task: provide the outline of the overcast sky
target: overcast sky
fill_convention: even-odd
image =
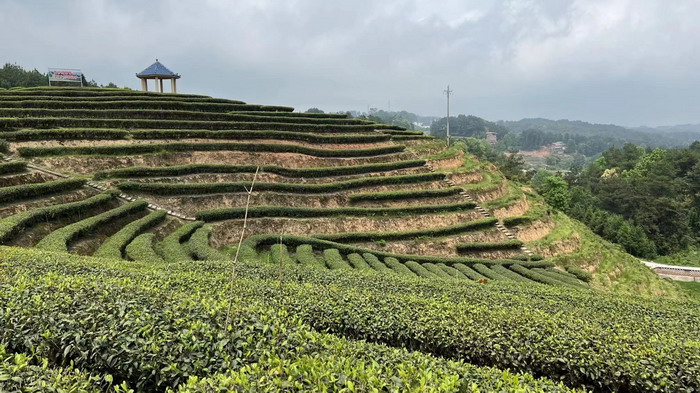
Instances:
[[[700,122],[700,0],[471,0],[415,1],[255,0],[140,1],[132,0],[58,1],[0,0],[0,60],[44,71],[49,67],[79,68],[97,82],[140,88],[135,75],[157,59],[183,77],[178,83],[178,91],[238,99],[253,103],[290,105],[302,110],[315,106],[328,111],[380,109],[406,110],[426,115],[443,115],[446,106],[443,91],[448,83],[454,91],[452,113],[472,114],[492,120],[531,117],[562,118],[626,125],[657,125]]]

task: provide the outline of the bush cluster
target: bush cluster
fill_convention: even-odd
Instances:
[[[572,391],[557,382],[470,365],[463,362],[346,338],[322,332],[321,325],[327,322],[330,331],[351,338],[353,326],[359,336],[371,325],[382,324],[373,342],[391,339],[393,329],[405,329],[403,340],[410,340],[423,324],[423,338],[432,341],[447,338],[424,334],[438,313],[422,313],[437,305],[432,300],[413,308],[413,299],[395,292],[400,286],[421,291],[425,284],[414,288],[410,279],[379,280],[374,292],[361,285],[366,276],[340,272],[324,273],[316,269],[290,269],[284,283],[277,284],[278,270],[276,266],[238,266],[242,279],[233,282],[231,308],[220,286],[228,281],[229,268],[217,264],[131,264],[38,253],[31,254],[3,253],[4,261],[11,273],[3,276],[0,303],[4,308],[0,316],[0,339],[13,353],[31,352],[46,359],[50,367],[62,367],[71,364],[87,373],[98,373],[137,391],[164,391],[178,388],[183,392],[276,389],[277,383],[293,383],[297,390],[314,390],[324,386],[351,391],[371,386],[381,391],[464,391],[499,392],[503,387],[536,393]],[[461,314],[463,321],[491,322],[484,313],[489,307],[479,312]],[[452,348],[465,337],[473,335],[477,325],[467,324]],[[343,334],[329,318],[342,312],[350,318],[334,318],[348,328]],[[392,304],[404,310],[391,319],[384,318]],[[449,304],[442,324],[457,322]],[[423,321],[404,325],[404,317],[417,313]],[[346,286],[351,280],[360,283],[358,292]],[[343,276],[346,283],[336,288],[334,282]],[[315,278],[325,277],[326,284],[313,282]],[[355,307],[360,314],[348,313],[348,307]],[[362,319],[367,326],[357,325]]]

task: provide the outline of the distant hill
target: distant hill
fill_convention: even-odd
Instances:
[[[552,120],[540,118],[531,118],[514,121],[498,121],[497,124],[504,126],[512,132],[520,132],[533,129],[551,133],[583,135],[584,136],[598,136],[619,139],[621,143],[629,142],[650,147],[671,147],[686,146],[697,140],[700,140],[700,125],[687,125],[656,127],[655,128],[647,127],[628,128],[611,124],[598,124],[581,121],[561,120]],[[663,138],[658,137],[663,132]]]

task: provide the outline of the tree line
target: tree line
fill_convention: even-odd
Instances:
[[[554,206],[587,224],[591,229],[605,238],[621,245],[633,255],[649,258],[677,253],[700,245],[700,142],[694,142],[690,147],[675,149],[650,149],[628,143],[619,148],[613,147],[602,153],[601,157],[584,168],[574,168],[564,177],[545,172],[539,173],[532,179],[533,186]]]

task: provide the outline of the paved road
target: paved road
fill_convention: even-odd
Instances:
[[[700,267],[695,267],[671,265],[662,264],[648,261],[639,260],[644,264],[656,272],[661,277],[681,281],[691,281],[700,282]]]

